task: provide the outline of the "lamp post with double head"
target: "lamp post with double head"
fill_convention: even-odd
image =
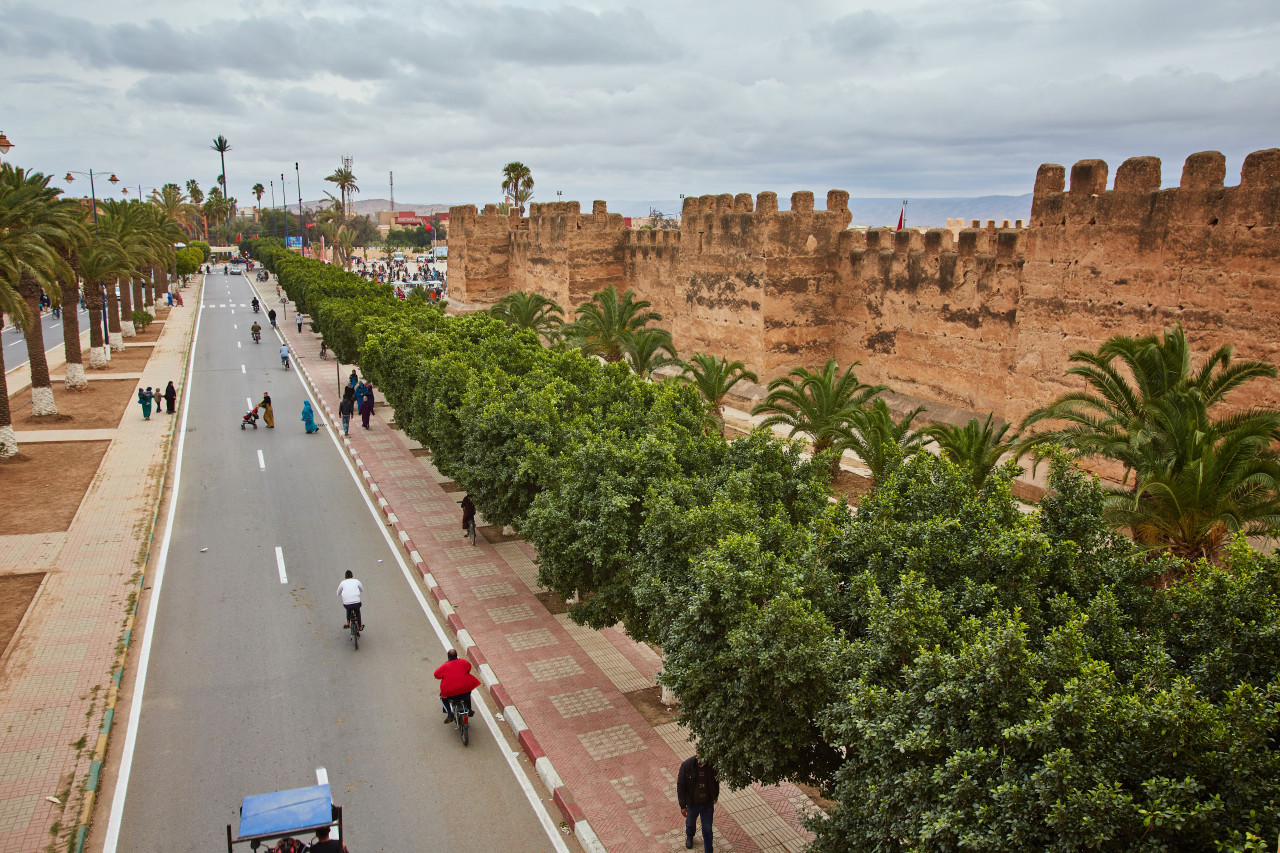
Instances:
[[[106,344],[103,349],[107,361],[111,358],[111,351],[108,312],[108,302],[105,282],[98,282],[97,284],[101,291],[101,318],[103,340]],[[97,233],[98,217],[96,199],[95,176],[95,170],[89,168],[88,172],[72,170],[68,170],[63,179],[69,183],[73,183],[75,179],[74,175],[86,176],[90,179],[91,193],[91,204],[95,233]],[[112,171],[107,180],[114,185],[121,181]],[[98,170],[99,174],[109,170]]]

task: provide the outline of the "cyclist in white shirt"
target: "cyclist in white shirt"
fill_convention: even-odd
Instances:
[[[363,631],[364,627],[361,612],[361,598],[363,591],[363,587],[360,581],[354,578],[351,570],[346,570],[345,578],[338,586],[337,593],[345,608],[347,621],[344,625],[344,629],[349,627],[353,617],[357,623],[359,630]]]

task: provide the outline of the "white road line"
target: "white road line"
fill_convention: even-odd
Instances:
[[[242,370],[242,374],[245,374],[246,372],[245,366],[243,363],[241,366]]]
[[[317,785],[324,785],[329,784],[329,780],[326,767],[318,767],[316,770]]]
[[[241,348],[241,342],[239,341],[237,341],[237,348]]]
[[[254,408],[251,398],[247,397],[246,398],[247,408],[250,409]]]
[[[282,550],[281,546],[275,546],[275,553],[278,570],[281,584],[287,584],[287,578]]]
[[[543,799],[518,759],[521,753],[508,749],[504,735],[487,704],[482,701],[474,704],[476,711],[486,723],[508,765],[554,849],[558,853],[570,853]],[[326,431],[347,469],[412,592],[444,648],[453,648],[454,644],[435,615],[409,567],[383,521],[350,457],[344,450],[335,431]],[[299,373],[298,380],[303,386],[304,392],[317,408],[319,404]]]
[[[133,696],[129,706],[129,718],[105,838],[104,853],[116,853],[138,731],[157,614],[176,514],[176,505],[179,492],[188,412],[194,377],[193,368],[203,306],[197,314],[188,360],[186,386],[175,455],[174,474],[162,544],[158,557],[152,591],[142,636]]]
[[[257,456],[260,470],[265,470],[265,461],[263,452],[260,448],[257,452]]]
[[[238,329],[238,324],[233,324],[233,330]]]

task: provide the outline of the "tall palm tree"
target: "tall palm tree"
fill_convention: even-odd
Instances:
[[[534,185],[530,169],[519,161],[514,161],[504,166],[502,190],[511,198],[520,215],[524,214],[525,205],[532,197],[532,189]]]
[[[59,198],[60,190],[48,186],[51,177],[3,164],[0,168],[0,182],[15,202],[26,199],[22,211],[10,226],[28,245],[18,248],[5,264],[10,285],[16,280],[17,289],[27,308],[23,329],[30,366],[32,401],[32,415],[39,417],[56,415],[57,411],[45,351],[40,303],[42,294],[47,294],[55,305],[61,303],[61,291],[57,283],[60,278],[72,280],[75,275],[65,259],[87,236],[83,223],[84,211],[78,202]]]
[[[747,370],[744,362],[738,360],[730,361],[724,356],[718,357],[702,353],[694,353],[689,362],[685,363],[682,375],[693,384],[709,406],[709,412],[717,428],[722,432],[724,427],[724,399],[740,381],[758,382],[758,377],[754,372]]]
[[[888,388],[884,385],[870,385],[860,382],[854,370],[861,362],[854,362],[841,375],[836,360],[828,359],[821,372],[813,372],[805,368],[795,368],[788,374],[770,382],[766,399],[752,410],[753,415],[766,414],[760,426],[771,427],[778,424],[790,427],[790,434],[807,433],[815,455],[833,447],[844,437],[849,424],[856,418],[859,411],[875,396]],[[831,460],[832,475],[839,472],[839,454]]]
[[[224,198],[229,196],[226,179],[225,164],[225,153],[231,149],[230,143],[225,136],[219,134],[212,142],[211,149],[219,153],[221,162],[222,169],[220,177],[222,189],[222,194]]]
[[[911,410],[896,420],[883,397],[877,397],[870,406],[859,410],[849,423],[841,443],[842,447],[853,451],[872,472],[873,487],[883,482],[901,460],[910,456],[919,450],[928,438],[924,432],[911,429],[912,421],[926,409],[922,406]]]
[[[1005,438],[1012,425],[1007,422],[995,427],[993,414],[989,414],[982,424],[975,417],[962,427],[945,424],[936,424],[924,430],[924,434],[937,443],[942,455],[968,471],[972,485],[979,489],[1005,453],[1013,452],[1018,455],[1018,433]]]
[[[264,185],[259,182],[252,187],[251,191],[256,200],[260,218],[261,211],[261,202],[262,198],[266,193],[266,189]]]
[[[562,327],[561,332],[568,343],[588,355],[598,356],[608,362],[616,362],[622,359],[625,341],[632,333],[662,319],[660,313],[650,310],[651,304],[648,300],[636,300],[634,291],[630,289],[619,295],[614,284],[592,295],[592,300],[576,307],[576,320]]]
[[[64,388],[68,390],[84,390],[88,385],[83,364],[78,311],[80,294],[79,283],[79,250],[84,244],[73,248],[69,246],[59,250],[72,273],[70,277],[59,276],[56,283],[60,293],[60,302],[63,307],[61,314],[65,359]]]
[[[488,310],[508,325],[518,328],[532,330],[548,341],[556,340],[563,325],[563,308],[553,300],[541,294],[534,292],[515,291],[507,294]]]
[[[348,167],[344,166],[335,170],[333,174],[326,177],[326,181],[334,183],[340,191],[341,208],[344,220],[350,211],[351,196],[359,191],[354,174]]]
[[[116,279],[128,275],[130,268],[127,256],[111,236],[100,233],[93,237],[78,255],[79,272],[84,282],[85,303],[90,315],[90,369],[103,369],[108,366],[107,353],[108,343],[104,340],[98,318],[103,306],[102,285],[106,284],[109,289],[113,289]]]
[[[205,197],[198,183],[195,179],[189,179],[186,183],[187,192],[190,203],[196,215],[200,217],[203,228],[203,238],[205,242],[209,242],[209,237],[208,220],[205,214],[203,205]]]
[[[624,358],[634,373],[644,378],[649,378],[654,370],[667,365],[680,364],[670,332],[660,328],[641,328],[630,333],[624,338],[622,348]]]
[[[166,218],[176,223],[188,233],[194,232],[196,215],[186,195],[176,183],[166,183],[162,188],[155,203]]]

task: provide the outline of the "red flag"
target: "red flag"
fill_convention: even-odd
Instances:
[[[900,212],[900,217],[897,226],[896,230],[901,231],[904,226],[904,221],[905,209]]]

